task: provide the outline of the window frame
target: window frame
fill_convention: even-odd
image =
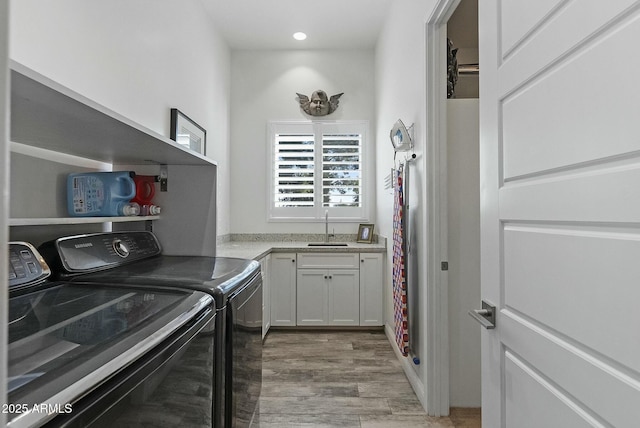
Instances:
[[[345,120],[335,121],[316,120],[312,121],[269,121],[267,128],[267,140],[269,147],[269,155],[267,159],[268,178],[267,183],[267,222],[311,222],[324,221],[326,211],[332,221],[351,222],[356,223],[369,221],[371,215],[370,210],[372,205],[373,161],[370,151],[371,143],[369,139],[369,122],[365,120]],[[323,207],[322,182],[323,175],[322,166],[323,151],[322,146],[322,135],[334,133],[357,133],[361,135],[361,186],[360,191],[361,207]],[[314,136],[314,181],[321,183],[314,186],[314,207],[275,207],[275,196],[276,166],[275,157],[276,153],[275,136],[282,133]]]

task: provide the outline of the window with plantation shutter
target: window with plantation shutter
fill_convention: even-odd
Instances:
[[[361,207],[362,162],[362,155],[361,150],[362,134],[323,134],[322,139],[322,206],[327,207]]]
[[[368,157],[365,149],[368,123],[361,121],[342,121],[338,122],[271,122],[269,128],[269,135],[272,154],[270,161],[270,200],[269,215],[271,220],[296,221],[311,221],[323,218],[327,210],[332,219],[361,221],[368,219],[367,182],[366,178]]]
[[[274,201],[275,207],[312,207],[314,203],[315,147],[313,135],[300,135],[278,134],[275,139],[275,188]]]

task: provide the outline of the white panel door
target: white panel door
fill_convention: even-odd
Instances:
[[[479,2],[480,66],[480,131],[482,243],[482,299],[497,306],[496,329],[482,331],[482,384],[483,426],[495,428],[560,427],[632,427],[640,425],[640,185],[640,80],[631,70],[640,69],[640,1],[623,0],[543,0],[483,0]]]

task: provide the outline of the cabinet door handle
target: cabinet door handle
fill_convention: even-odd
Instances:
[[[292,263],[295,263],[295,259],[292,259]]]
[[[324,279],[328,279],[328,276],[326,275],[324,275]]]
[[[329,279],[332,279],[332,275],[329,275]]]

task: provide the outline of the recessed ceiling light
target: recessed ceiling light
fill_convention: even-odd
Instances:
[[[301,32],[297,32],[293,34],[294,39],[301,41],[306,39],[307,37],[307,35],[305,33]]]

